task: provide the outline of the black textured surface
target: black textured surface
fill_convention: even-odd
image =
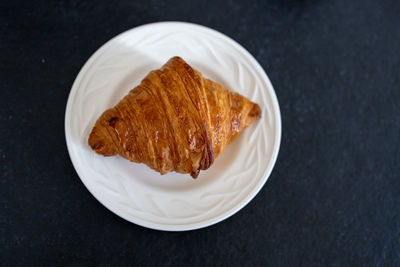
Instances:
[[[232,1],[148,1],[130,1],[54,2],[50,1],[0,2],[0,168],[1,176],[0,199],[0,264],[6,266],[17,264],[34,265],[73,265],[105,264],[147,266],[160,265],[174,266],[193,265],[283,265],[287,266],[306,265],[400,265],[400,2],[371,0],[305,1],[262,1],[249,3]],[[78,72],[90,55],[106,41],[125,30],[146,23],[167,20],[189,21],[211,27],[232,37],[252,53],[267,72],[275,88],[281,107],[283,130],[281,149],[276,166],[266,185],[249,205],[228,220],[204,229],[189,232],[173,233],[148,230],[125,221],[106,209],[90,195],[75,172],[67,152],[64,135],[64,112],[69,91]]]

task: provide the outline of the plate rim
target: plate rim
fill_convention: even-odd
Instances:
[[[275,165],[279,153],[281,142],[282,127],[280,107],[275,90],[268,76],[257,60],[240,44],[225,34],[211,28],[198,24],[188,22],[174,21],[161,21],[141,25],[122,32],[113,37],[102,45],[89,57],[81,68],[73,83],[69,93],[65,110],[64,123],[64,129],[68,153],[76,173],[91,195],[106,208],[118,216],[127,221],[146,228],[163,231],[189,231],[207,227],[218,223],[232,216],[245,207],[261,190],[270,176]],[[271,89],[269,93],[271,97],[272,108],[275,112],[274,118],[276,122],[275,133],[276,139],[273,145],[273,150],[270,158],[270,162],[263,177],[259,179],[263,181],[256,185],[250,193],[239,202],[236,206],[217,216],[195,223],[176,225],[161,223],[155,223],[135,217],[135,221],[116,210],[112,206],[108,206],[105,201],[100,200],[81,176],[76,160],[72,156],[70,136],[67,133],[67,125],[69,121],[67,116],[71,113],[72,95],[77,89],[78,84],[92,63],[100,54],[104,50],[116,39],[131,32],[164,24],[168,26],[188,26],[219,35],[223,40],[228,42],[245,55],[259,72],[262,78]]]

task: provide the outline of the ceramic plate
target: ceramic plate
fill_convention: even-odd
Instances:
[[[131,222],[149,228],[174,231],[189,230],[208,226],[225,219],[244,207],[260,190],[268,178],[276,160],[280,144],[281,130],[280,110],[274,90],[266,74],[254,58],[240,45],[226,36],[214,30],[198,25],[179,22],[162,22],[141,26],[125,32],[112,39],[95,52],[82,68],[72,87],[66,108],[65,123],[66,140],[70,157],[79,176],[90,192],[105,206],[114,213]],[[158,68],[172,56],[180,56],[205,76],[259,104],[262,110],[262,118],[251,125],[229,145],[208,170],[202,171],[197,179],[192,179],[190,175],[172,173],[162,176],[145,165],[132,163],[119,156],[105,157],[95,154],[87,144],[88,136],[95,122],[103,111],[113,106],[131,89],[138,85],[148,72]]]

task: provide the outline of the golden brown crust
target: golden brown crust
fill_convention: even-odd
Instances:
[[[113,108],[106,110],[97,121],[89,137],[88,143],[95,152],[107,156],[118,154],[134,162],[143,163],[162,174],[172,171],[187,173],[196,178],[201,170],[209,169],[214,160],[235,137],[256,119],[261,118],[261,111],[258,105],[238,94],[224,88],[220,85],[203,77],[199,72],[193,69],[182,59],[178,57],[173,57],[160,69],[151,72],[142,80],[141,84],[132,90]]]

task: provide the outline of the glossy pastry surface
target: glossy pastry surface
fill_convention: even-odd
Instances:
[[[187,173],[196,178],[201,170],[208,169],[215,159],[234,138],[255,120],[261,117],[260,107],[246,98],[236,93],[226,89],[220,85],[203,77],[201,73],[193,69],[182,59],[178,57],[173,57],[159,69],[152,71],[114,107],[105,111],[98,119],[90,134],[88,142],[91,148],[97,153],[106,156],[119,155],[133,162],[144,163],[153,169],[163,174],[173,171]]]

